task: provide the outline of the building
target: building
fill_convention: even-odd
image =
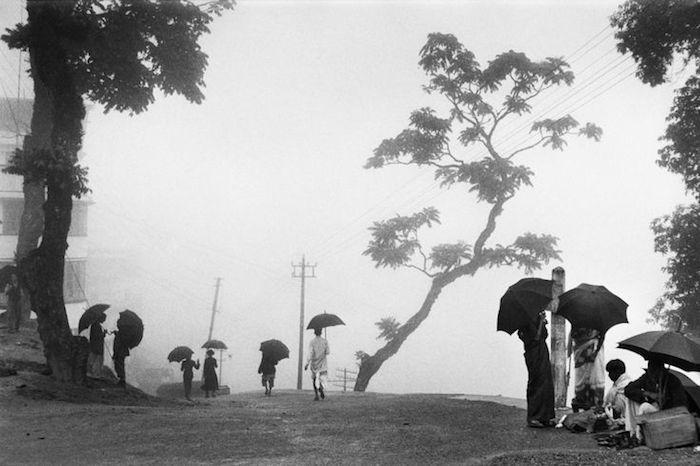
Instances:
[[[87,219],[89,202],[85,200],[74,200],[71,225],[68,239],[69,247],[66,254],[64,288],[64,295],[69,321],[72,328],[77,328],[79,317],[87,306],[85,283],[86,279],[88,250],[87,237]],[[21,216],[24,204],[23,193],[23,180],[21,176],[7,174],[0,171],[0,246],[0,267],[14,263]],[[29,132],[33,102],[29,99],[6,99],[0,99],[0,170],[4,168],[17,147],[21,147],[23,137]],[[0,293],[0,309],[5,309],[6,301],[5,293]]]

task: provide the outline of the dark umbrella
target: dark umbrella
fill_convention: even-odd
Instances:
[[[219,340],[213,339],[206,341],[202,346],[202,348],[213,349],[224,350],[228,349],[226,344]]]
[[[195,352],[187,346],[178,346],[171,351],[167,357],[169,362],[180,362],[186,359],[191,356]]]
[[[289,357],[289,350],[287,346],[280,341],[275,339],[265,341],[260,344],[260,350],[264,356],[269,358],[275,361],[278,361]]]
[[[111,305],[105,304],[95,304],[84,311],[79,320],[78,332],[81,332],[95,323],[100,321],[105,312]]]
[[[543,311],[552,299],[552,291],[553,281],[537,278],[524,278],[509,287],[505,294],[501,297],[499,310],[497,320],[497,330],[504,331],[510,334],[521,328],[536,322],[538,314]]]
[[[324,312],[313,317],[309,322],[307,329],[311,329],[324,328],[332,326],[341,325],[346,325],[337,315]]]
[[[700,411],[700,387],[694,381],[684,374],[673,370],[669,370],[670,373],[678,379],[681,383],[690,401],[688,408],[692,412],[696,412]]]
[[[3,290],[7,284],[11,282],[11,276],[14,274],[18,276],[18,268],[14,265],[6,265],[0,269],[0,286]]]
[[[126,345],[130,349],[135,347],[140,343],[143,336],[143,332],[144,328],[143,323],[139,316],[129,309],[124,311],[120,312],[120,316],[117,322],[117,326],[119,333],[121,342]]]
[[[609,328],[617,324],[628,322],[626,314],[628,304],[603,286],[580,284],[580,285],[560,295],[557,313],[568,319],[573,328],[589,328],[597,330],[602,334],[606,333]]]
[[[632,351],[647,359],[655,357],[666,363],[674,366],[686,371],[700,371],[700,343],[696,340],[674,331],[649,331],[629,338],[618,343],[618,347]]]

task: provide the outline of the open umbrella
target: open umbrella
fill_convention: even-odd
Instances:
[[[504,331],[510,334],[523,327],[536,322],[538,314],[543,311],[552,299],[552,291],[553,281],[537,278],[524,278],[509,287],[505,294],[501,297],[497,320],[497,330]]]
[[[272,340],[263,341],[260,346],[260,350],[263,354],[265,356],[275,361],[278,361],[289,357],[289,350],[287,346],[280,341],[275,339],[270,339]]]
[[[324,312],[313,317],[309,322],[307,329],[311,329],[324,328],[332,326],[341,325],[346,325],[337,315]]]
[[[628,304],[603,286],[580,284],[580,285],[560,295],[557,313],[568,319],[573,328],[591,328],[597,330],[602,334],[606,333],[609,328],[617,324],[628,322],[626,314]]]
[[[169,362],[180,362],[186,359],[191,356],[195,352],[187,346],[178,346],[169,353],[167,358]]]
[[[658,358],[665,363],[679,368],[686,371],[700,371],[700,342],[675,331],[649,331],[634,336],[620,342],[617,347],[632,351],[647,359],[654,357]]]
[[[95,304],[84,311],[79,320],[78,332],[81,332],[96,322],[99,322],[107,309],[111,306],[107,304]]]
[[[18,270],[16,266],[10,264],[0,268],[0,288],[4,289],[6,285],[10,282],[12,274],[18,275]]]
[[[120,339],[129,349],[136,347],[140,343],[143,336],[144,327],[142,321],[138,315],[129,309],[120,312],[120,316],[117,322],[117,327],[119,331]]]
[[[227,350],[228,349],[226,344],[219,340],[213,339],[206,341],[202,346],[202,348],[213,349],[223,350]]]
[[[678,379],[681,383],[684,389],[689,400],[689,411],[698,413],[700,410],[700,387],[694,381],[684,374],[680,372],[672,370],[669,370],[669,372]]]

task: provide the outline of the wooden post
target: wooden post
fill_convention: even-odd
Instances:
[[[565,291],[565,270],[561,267],[557,267],[552,270],[552,279],[554,283],[552,291],[552,295],[553,299],[548,309],[552,312],[550,329],[551,337],[550,345],[551,355],[551,363],[554,386],[555,408],[562,408],[567,406],[568,381],[566,368],[567,362],[566,333],[566,321],[564,317],[556,314],[558,303],[558,297]]]

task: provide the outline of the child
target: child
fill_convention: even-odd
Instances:
[[[278,361],[276,361],[267,355],[263,353],[262,359],[260,365],[258,369],[258,373],[262,375],[262,384],[265,389],[265,396],[271,396],[271,391],[274,385],[274,381],[276,370],[275,366]]]

